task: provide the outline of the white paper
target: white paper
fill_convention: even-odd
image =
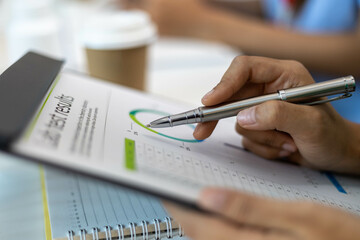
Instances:
[[[40,113],[35,116],[33,123],[29,125],[29,129],[13,147],[14,151],[39,158],[45,161],[101,177],[190,202],[195,202],[200,191],[206,186],[221,186],[250,192],[256,194],[287,200],[303,199],[340,207],[350,211],[360,213],[359,198],[359,181],[343,177],[339,178],[308,169],[284,163],[265,160],[250,153],[241,148],[241,137],[235,133],[233,119],[221,120],[211,138],[201,142],[196,142],[192,136],[193,126],[185,126],[156,130],[159,133],[152,132],[136,123],[128,113],[134,113],[136,120],[144,125],[164,114],[173,114],[188,110],[192,107],[162,99],[72,73],[64,72],[47,99],[45,104],[39,108]],[[131,170],[125,167],[125,138],[135,142],[135,169]]]

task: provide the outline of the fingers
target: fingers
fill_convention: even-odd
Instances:
[[[218,122],[219,121],[212,121],[210,122],[201,123],[197,124],[197,125],[194,131],[193,135],[195,139],[202,140],[207,138],[211,135],[215,128]]]
[[[288,240],[293,239],[286,235],[285,235],[276,231],[264,231],[261,229],[257,229],[249,228],[245,226],[241,226],[237,224],[233,224],[218,217],[214,215],[198,213],[182,207],[168,203],[164,203],[166,208],[174,219],[181,224],[185,231],[185,235],[189,237],[194,240],[207,240],[230,239],[262,240]]]
[[[257,96],[263,94],[264,90],[264,86],[262,85],[256,84],[249,82],[247,82],[243,87],[232,96],[229,99],[225,100],[230,102],[233,101],[238,101],[242,99],[251,98],[249,97]]]
[[[260,144],[251,140],[244,138],[242,143],[245,149],[246,149],[256,154],[261,157],[268,159],[276,159],[288,157],[294,152],[287,150],[286,150],[279,148],[272,147],[267,145]]]
[[[202,102],[205,106],[215,105],[226,101],[230,101],[247,98],[261,94],[275,92],[280,89],[284,89],[313,83],[313,79],[309,73],[299,62],[279,60],[261,57],[256,57],[240,56],[235,58],[217,86],[203,97]],[[194,137],[198,139],[203,139],[211,135],[213,129],[211,125],[196,133],[194,133]]]
[[[292,138],[287,133],[276,131],[271,130],[263,131],[257,131],[249,130],[242,128],[237,124],[236,125],[236,131],[243,136],[248,139],[252,141],[257,142],[261,144],[288,151],[293,152],[297,150],[296,146]]]
[[[253,196],[234,191],[214,188],[209,188],[202,191],[199,201],[199,205],[205,209],[221,214],[234,221],[240,223],[269,228],[282,229],[286,229],[289,231],[296,228],[304,213],[306,217],[307,212],[301,210],[300,204],[295,202],[286,202]]]
[[[284,61],[260,57],[237,56],[233,61],[223,76],[219,84],[202,98],[202,103],[207,106],[218,104],[228,100],[233,96],[248,82],[257,83],[259,88],[262,88],[266,92],[274,92],[280,89],[302,85],[313,82],[311,76],[305,68],[299,63],[292,61]]]
[[[243,139],[243,146],[247,149],[259,155],[264,158],[273,159],[281,158],[290,156],[290,155],[298,150],[292,138],[287,134],[282,132],[276,131],[270,130],[272,131],[257,131],[249,130],[242,128],[237,124],[236,127],[237,132],[241,134],[244,138]]]
[[[233,239],[235,234],[235,230],[225,223],[221,221],[210,215],[206,216],[172,204],[166,203],[165,206],[166,208],[176,221],[179,222],[184,229],[185,235],[190,237],[191,239],[198,240],[206,239],[210,240],[221,239]]]
[[[319,120],[322,116],[318,109],[313,106],[307,106],[278,101],[269,101],[262,104],[240,111],[237,117],[237,123],[243,128],[250,130],[276,130],[288,133],[293,137],[296,135],[298,136],[310,133],[317,126],[313,122],[319,123]]]
[[[227,100],[231,97],[246,83],[248,79],[250,74],[250,70],[247,62],[243,62],[240,57],[236,57],[232,62],[230,66],[225,73],[222,78],[220,82],[209,92],[202,98],[202,103],[207,106],[217,104],[223,102]]]

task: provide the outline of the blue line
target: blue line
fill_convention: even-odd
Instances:
[[[337,189],[338,191],[342,193],[347,194],[347,192],[345,190],[340,184],[337,180],[334,175],[328,172],[324,172],[325,175],[332,183]]]

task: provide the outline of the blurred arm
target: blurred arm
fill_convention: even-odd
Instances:
[[[360,69],[358,64],[360,61],[360,31],[358,26],[357,31],[348,33],[323,35],[303,34],[298,32],[277,27],[260,20],[244,16],[232,14],[214,9],[210,9],[203,20],[203,31],[198,31],[194,33],[198,37],[223,42],[238,47],[247,54],[266,56],[283,59],[294,59],[301,62],[308,68],[321,72],[328,72],[338,74],[351,74],[360,76]]]

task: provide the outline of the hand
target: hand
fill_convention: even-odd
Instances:
[[[189,37],[196,37],[207,28],[206,16],[210,14],[212,8],[211,8],[201,0],[183,0],[179,1],[157,0],[136,0],[138,1],[123,0],[123,5],[127,8],[134,8],[141,9],[148,12],[157,25],[161,35],[167,35]]]
[[[278,101],[270,101],[239,112],[237,119],[237,131],[244,136],[242,145],[247,149],[267,159],[285,158],[296,163],[315,168],[334,171],[360,174],[360,155],[359,151],[360,133],[360,125],[346,121],[334,110],[330,104],[323,104],[315,106],[307,106]],[[241,99],[264,94],[276,92],[277,90],[310,84],[314,82],[310,74],[300,63],[292,61],[277,60],[259,57],[240,56],[234,60],[218,85],[202,98],[203,105],[209,106],[228,101]],[[216,122],[198,124],[194,134],[194,138],[201,139],[209,137],[216,126]]]
[[[214,215],[203,214],[186,209],[165,202],[165,204],[170,213],[183,227],[187,236],[194,240],[216,240],[220,239],[255,240],[345,240],[360,239],[360,219],[359,217],[338,209],[328,207],[310,202],[289,202],[252,196],[238,192],[221,189],[208,189],[201,193],[199,201],[199,206],[208,211],[215,213]]]

